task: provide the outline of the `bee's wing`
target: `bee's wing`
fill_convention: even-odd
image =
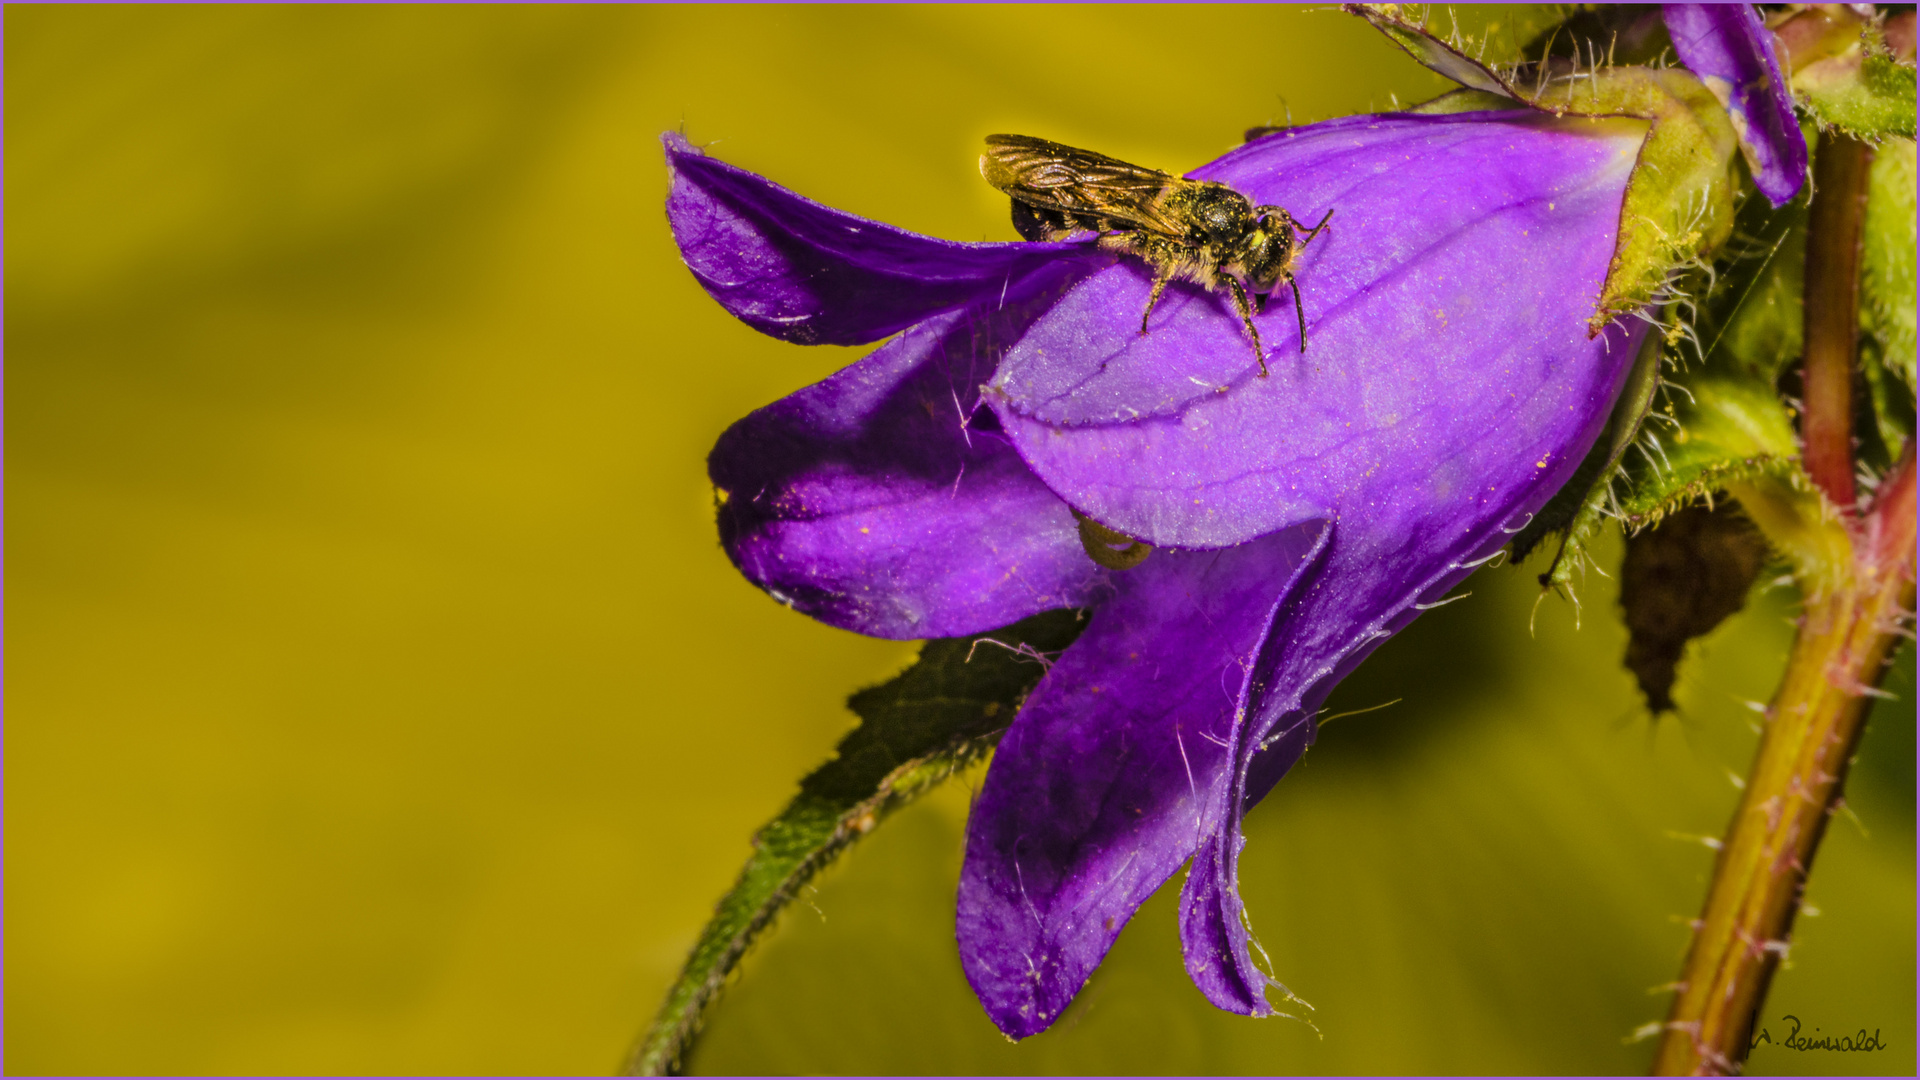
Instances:
[[[1185,229],[1163,213],[1158,205],[1163,193],[1185,182],[1171,175],[1092,152],[1032,137],[1004,134],[987,136],[987,152],[981,158],[981,173],[992,186],[1030,205],[1079,215],[1107,217],[1176,238],[1185,235]]]

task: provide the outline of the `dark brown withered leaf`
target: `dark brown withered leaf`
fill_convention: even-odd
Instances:
[[[1671,694],[1678,663],[1689,640],[1704,635],[1743,607],[1748,592],[1767,559],[1767,543],[1755,527],[1730,502],[1721,501],[1716,512],[1698,504],[1669,514],[1655,527],[1629,537],[1622,569],[1621,602],[1631,637],[1624,662],[1636,677],[1652,711],[1657,714],[1675,709]]]

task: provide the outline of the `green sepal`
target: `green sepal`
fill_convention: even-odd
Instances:
[[[1346,3],[1341,10],[1360,16],[1397,44],[1418,62],[1460,86],[1499,97],[1519,98],[1505,79],[1483,63],[1440,40],[1425,28],[1424,21],[1416,23],[1403,18],[1404,7],[1397,4]]]
[[[1823,59],[1795,70],[1790,81],[1798,104],[1824,128],[1832,127],[1863,141],[1876,142],[1889,136],[1913,139],[1916,133],[1916,75],[1914,66],[1900,64],[1890,56],[1877,28],[1868,23],[1862,28],[1861,43],[1842,55]]]
[[[1468,112],[1525,109],[1525,104],[1505,95],[1466,88],[1460,88],[1409,108],[1406,112],[1423,115],[1443,115]]]
[[[1610,439],[1604,434],[1594,444],[1567,482],[1540,508],[1510,542],[1511,564],[1518,567],[1544,542],[1567,531],[1596,485],[1606,476]]]
[[[916,662],[890,681],[854,694],[847,704],[862,722],[837,745],[837,756],[801,780],[799,794],[753,838],[753,852],[732,889],[720,901],[651,1026],[626,1060],[626,1075],[667,1075],[675,1072],[698,1031],[701,1018],[751,944],[812,877],[888,815],[989,753],[1047,667],[1047,658],[1070,645],[1084,626],[1082,613],[1069,610],[1041,614],[994,633],[926,642]]]
[[[1619,315],[1639,310],[1662,294],[1676,270],[1708,260],[1733,233],[1737,140],[1726,111],[1706,87],[1684,69],[1610,68],[1569,84],[1569,94],[1583,108],[1652,119],[1652,126],[1628,185],[1616,249],[1591,327],[1594,332]]]

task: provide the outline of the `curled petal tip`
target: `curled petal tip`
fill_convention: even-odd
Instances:
[[[1015,281],[1053,263],[1083,259],[1090,254],[1084,245],[1011,243],[961,243],[924,236],[827,207],[754,174],[712,158],[674,131],[661,136],[672,174],[666,212],[682,258],[704,288],[733,315],[767,335],[802,344],[860,344],[875,341],[920,322],[1001,295]]]
[[[1665,4],[1661,10],[1680,62],[1701,79],[1727,109],[1757,187],[1777,208],[1793,198],[1805,183],[1809,158],[1805,139],[1794,113],[1792,92],[1782,71],[1776,40],[1751,4]]]

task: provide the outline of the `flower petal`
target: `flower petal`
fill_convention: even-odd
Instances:
[[[667,205],[668,218],[684,259],[704,288],[732,314],[765,334],[803,344],[857,344],[875,341],[929,317],[996,296],[1014,280],[1047,263],[1064,259],[1095,266],[1109,259],[1085,244],[961,243],[923,236],[826,207],[750,173],[708,157],[677,133],[662,135],[672,179]]]
[[[978,388],[1006,346],[1059,293],[1072,268],[1055,265],[1013,282],[1005,307],[967,310],[927,320],[834,376],[747,416],[722,435],[709,460],[710,477],[727,498],[720,512],[722,542],[743,574],[778,600],[832,625],[875,636],[904,639],[959,635],[1001,627],[1040,611],[1088,604],[1106,576],[1086,555],[1070,509],[1032,474],[999,432],[970,430],[967,419],[992,420],[978,405]]]
[[[1147,299],[1148,277],[1134,260],[1088,276],[1008,353],[988,397],[1023,456],[1061,496],[1101,523],[1156,544],[1199,547],[1232,545],[1283,526],[1384,500],[1442,505],[1473,499],[1480,478],[1524,456],[1546,468],[1584,417],[1569,412],[1610,395],[1616,379],[1600,358],[1613,338],[1588,339],[1586,327],[1612,254],[1623,194],[1646,124],[1637,120],[1564,120],[1511,113],[1355,117],[1268,136],[1192,174],[1228,182],[1257,202],[1287,206],[1307,221],[1337,208],[1331,227],[1305,250],[1298,272],[1310,330],[1306,352],[1299,350],[1291,296],[1277,293],[1258,323],[1272,376],[1257,379],[1252,351],[1225,297],[1189,289],[1164,301],[1147,335],[1131,321]]]
[[[1774,38],[1751,3],[1726,4],[1663,4],[1662,14],[1678,57],[1727,108],[1756,186],[1776,208],[1790,200],[1805,183],[1809,158],[1805,139],[1794,112],[1792,92],[1781,71]]]
[[[963,967],[991,1018],[1017,1039],[1046,1029],[1076,993],[1137,907],[1215,832],[1233,762],[1226,735],[1250,692],[1248,673],[1279,602],[1314,557],[1327,530],[1316,522],[1225,551],[1156,553],[1139,568],[1115,576],[1116,595],[1100,607],[1087,630],[1043,679],[1003,739],[969,820],[967,855],[959,892],[957,924]]]
[[[1611,346],[1593,366],[1613,385],[1596,398],[1578,394],[1564,400],[1570,425],[1557,452],[1537,462],[1521,461],[1483,473],[1479,491],[1467,493],[1453,505],[1423,506],[1418,498],[1380,501],[1333,525],[1325,554],[1283,604],[1255,668],[1255,683],[1262,689],[1228,738],[1237,755],[1230,778],[1207,817],[1222,824],[1197,852],[1182,904],[1182,929],[1191,977],[1218,1007],[1252,1015],[1267,1015],[1263,976],[1248,954],[1249,935],[1237,891],[1237,862],[1243,844],[1238,814],[1259,801],[1310,744],[1316,733],[1314,717],[1324,697],[1374,649],[1498,551],[1570,477],[1601,429],[1645,327],[1637,323],[1630,328],[1610,327],[1602,336]]]

